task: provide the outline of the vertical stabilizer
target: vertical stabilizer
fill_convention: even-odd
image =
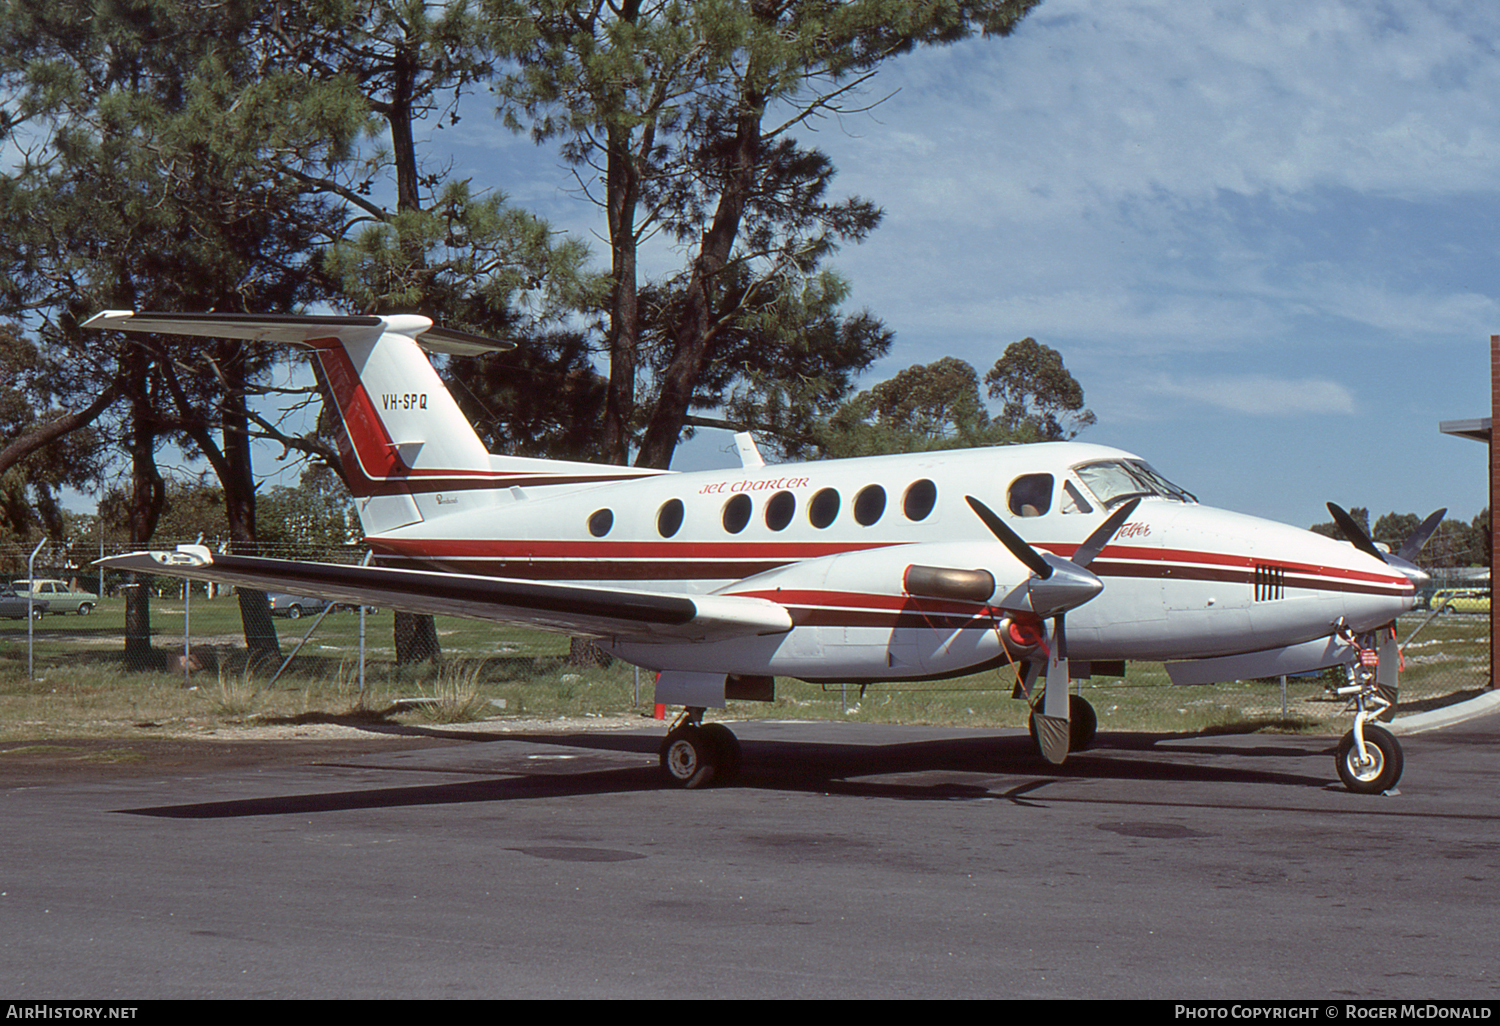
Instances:
[[[421,317],[391,317],[379,328],[310,341],[344,425],[349,451],[344,468],[355,496],[380,495],[395,490],[423,493],[493,483],[493,470],[489,454],[414,338],[431,323]]]
[[[592,484],[651,475],[660,471],[489,454],[423,350],[464,356],[515,348],[510,344],[433,326],[430,318],[414,315],[272,315],[104,311],[86,321],[84,328],[242,339],[297,345],[314,351],[342,423],[344,469],[367,535],[378,535],[415,523],[493,503],[499,490],[520,486]]]

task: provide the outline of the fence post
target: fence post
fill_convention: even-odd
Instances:
[[[28,666],[28,680],[34,680],[34,633],[35,581],[34,564],[36,556],[48,540],[44,537],[32,551],[28,559],[27,566],[28,597],[27,602]]]
[[[363,704],[366,682],[365,678],[366,666],[366,622],[367,606],[362,601],[359,605],[359,638],[358,661],[358,690],[361,706]],[[368,566],[373,558],[373,550],[367,550],[361,562],[360,566]]]

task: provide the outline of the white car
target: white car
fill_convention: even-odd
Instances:
[[[89,615],[100,601],[96,594],[71,589],[65,581],[57,579],[18,579],[11,584],[17,595],[24,598],[30,593],[37,599],[47,600],[49,611],[58,614],[74,612],[81,616]]]

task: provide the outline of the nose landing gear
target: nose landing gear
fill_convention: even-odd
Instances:
[[[1350,791],[1363,794],[1383,793],[1394,789],[1404,769],[1404,754],[1398,741],[1389,731],[1372,722],[1393,710],[1397,691],[1399,656],[1392,629],[1355,634],[1341,624],[1338,633],[1355,647],[1358,658],[1347,667],[1348,684],[1330,689],[1335,695],[1351,698],[1355,713],[1354,727],[1341,739],[1336,752],[1336,766],[1340,779]]]

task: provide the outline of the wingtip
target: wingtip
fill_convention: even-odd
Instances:
[[[128,310],[104,310],[97,313],[82,323],[81,327],[88,329],[105,329],[113,327],[118,323],[122,323],[134,316],[134,311]]]
[[[198,545],[181,545],[175,551],[145,550],[108,557],[94,561],[92,565],[107,569],[126,570],[141,572],[152,572],[158,569],[170,568],[179,570],[203,567],[213,564],[212,553],[206,547]]]

